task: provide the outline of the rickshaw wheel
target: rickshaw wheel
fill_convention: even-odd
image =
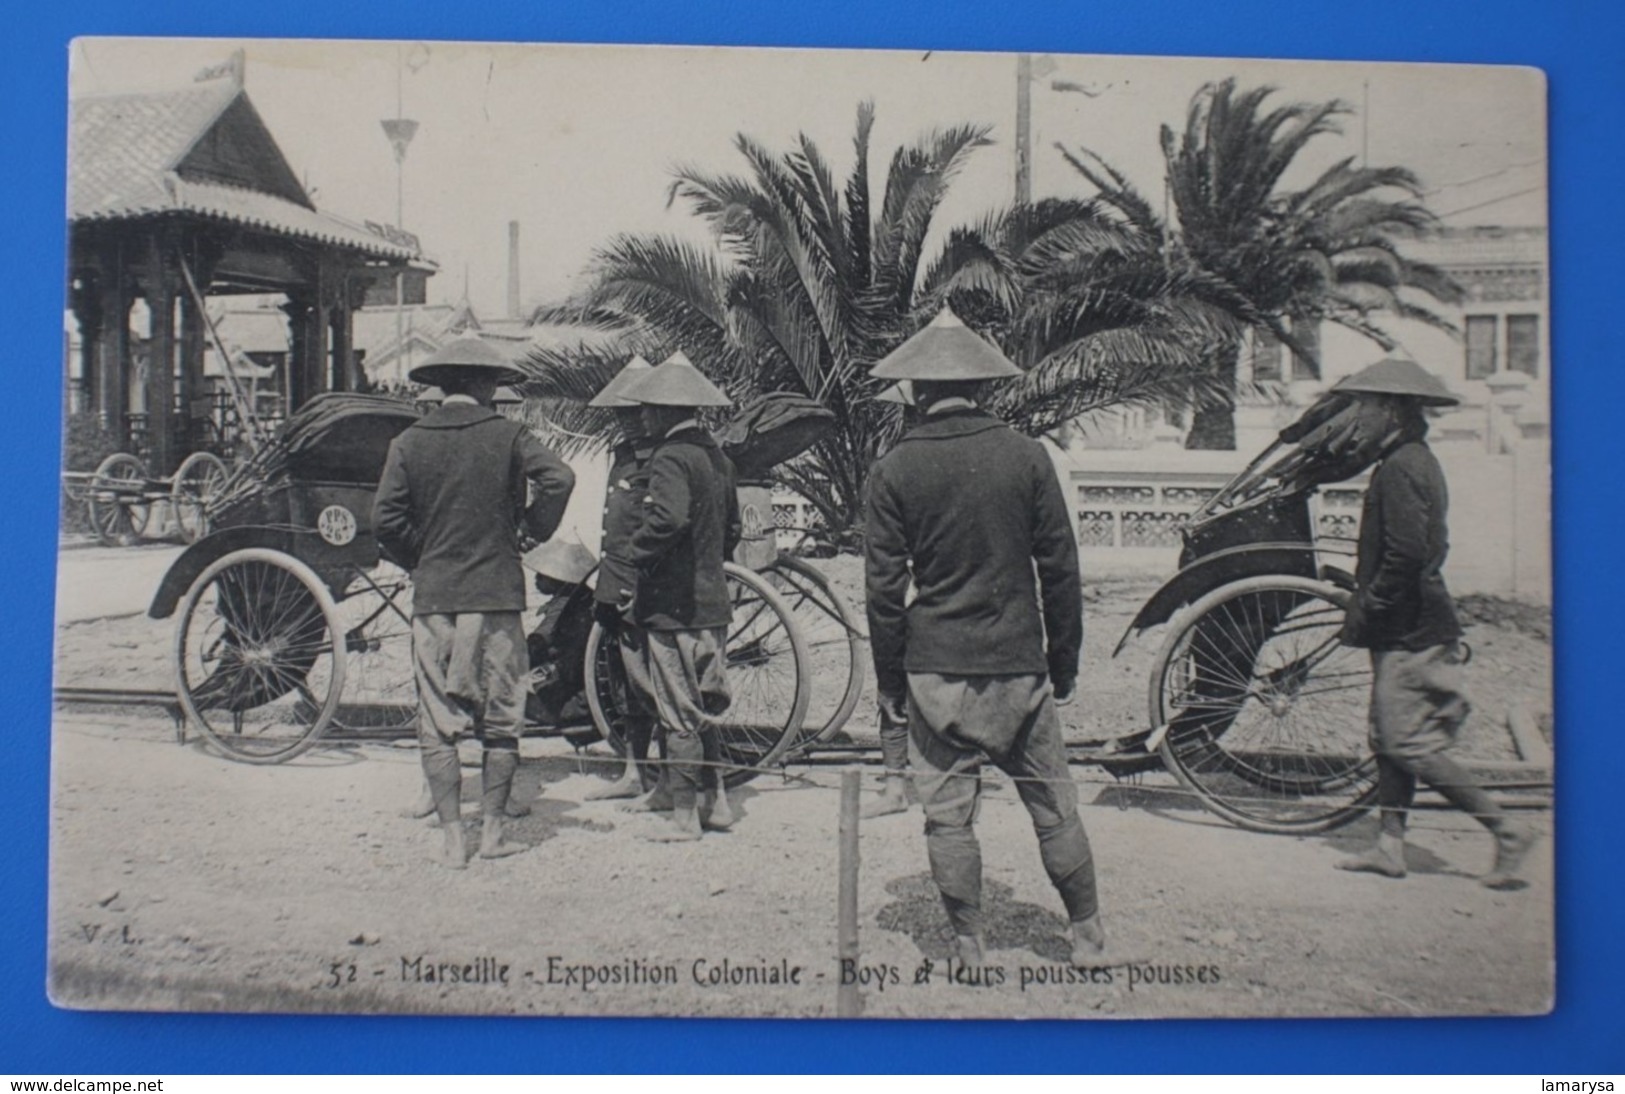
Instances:
[[[780,554],[771,567],[759,572],[785,600],[808,649],[814,685],[806,721],[795,745],[799,748],[828,740],[844,727],[857,706],[865,680],[865,660],[864,635],[856,617],[845,600],[836,593],[824,575],[814,567],[793,555]]]
[[[130,542],[142,535],[148,523],[151,509],[144,499],[147,476],[146,467],[138,457],[128,453],[114,453],[105,458],[94,471],[85,496],[90,523],[101,543],[106,546],[120,546]],[[138,500],[134,502],[127,500],[132,496]]]
[[[412,647],[412,590],[408,573],[391,563],[382,561],[365,574],[358,571],[339,596],[335,609],[345,657],[344,688],[327,733],[398,739],[414,730],[418,719],[418,701]]]
[[[229,553],[208,566],[188,591],[179,616],[174,647],[177,688],[186,715],[223,754],[232,759],[255,764],[282,763],[307,751],[320,739],[335,714],[345,682],[344,632],[331,595],[316,574],[298,559],[274,549],[250,548]]]
[[[218,456],[206,451],[198,451],[191,454],[181,463],[175,474],[171,489],[171,501],[175,524],[182,540],[189,544],[196,542],[208,534],[209,522],[207,511],[208,503],[228,479],[228,467]]]
[[[730,697],[730,706],[713,720],[727,787],[741,785],[778,762],[796,742],[807,712],[811,688],[811,670],[806,644],[784,599],[760,576],[746,568],[727,562],[724,569],[732,610],[726,645],[726,676]],[[617,754],[626,753],[623,728],[627,707],[626,682],[617,645],[603,627],[595,624],[589,637],[586,652],[586,695],[595,725]]]
[[[1350,594],[1332,584],[1300,577],[1267,575],[1239,580],[1208,593],[1177,616],[1153,668],[1149,687],[1152,727],[1165,727],[1158,750],[1167,768],[1213,812],[1246,829],[1276,833],[1314,833],[1344,825],[1366,812],[1376,793],[1376,765],[1366,735],[1371,672],[1365,652],[1341,644],[1340,635]]]

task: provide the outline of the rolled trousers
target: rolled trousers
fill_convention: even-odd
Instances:
[[[1044,675],[964,676],[912,672],[908,674],[910,751],[913,783],[926,815],[925,831],[930,866],[955,932],[962,935],[980,935],[983,931],[981,850],[973,829],[980,801],[980,765],[984,757],[1011,777],[1034,827],[1046,873],[1060,896],[1073,923],[1096,915],[1098,905],[1092,852],[1077,807],[1077,791],[1069,773],[1051,689]]]
[[[1472,708],[1462,689],[1462,657],[1458,643],[1450,643],[1419,650],[1372,650],[1373,680],[1370,710],[1370,742],[1378,762],[1378,798],[1384,831],[1396,836],[1403,834],[1419,780],[1493,829],[1499,824],[1501,810],[1466,769],[1447,754]]]
[[[474,734],[489,748],[517,749],[524,716],[528,654],[520,611],[417,615],[412,624],[414,663],[419,702],[419,740],[425,749],[453,746],[463,735]]]
[[[721,759],[714,718],[727,710],[730,702],[725,671],[725,627],[696,630],[636,630],[628,641],[643,648],[625,661],[631,686],[643,689],[665,734],[669,780],[674,804],[681,809],[693,801],[700,787],[719,781]]]

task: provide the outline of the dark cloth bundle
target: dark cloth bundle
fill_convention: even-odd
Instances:
[[[775,392],[760,396],[747,403],[719,435],[719,445],[734,465],[742,482],[763,479],[772,468],[802,453],[828,435],[834,428],[834,413],[811,398],[788,392]]]

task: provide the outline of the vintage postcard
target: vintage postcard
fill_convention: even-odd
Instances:
[[[259,40],[79,39],[71,64],[48,994],[68,1008],[446,1014],[1071,1018],[1543,1014],[1554,1002],[1549,354],[1545,81],[1534,69],[1069,55]]]

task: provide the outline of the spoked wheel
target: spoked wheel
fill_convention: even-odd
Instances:
[[[787,603],[764,579],[748,569],[727,562],[724,567],[733,615],[726,635],[726,676],[730,697],[729,708],[714,719],[727,786],[739,786],[779,761],[798,740],[811,696],[811,668],[806,646]],[[624,719],[627,706],[626,681],[617,644],[601,626],[593,626],[586,652],[586,694],[595,724],[615,751],[624,753]]]
[[[416,729],[418,710],[411,633],[412,591],[408,574],[389,562],[381,562],[369,572],[357,572],[335,607],[345,657],[344,690],[328,729],[328,735],[347,734],[386,737],[408,736]]]
[[[321,737],[337,710],[345,683],[344,628],[330,593],[309,566],[276,550],[251,548],[229,553],[210,565],[187,592],[174,640],[177,686],[186,715],[229,758],[256,764],[282,763],[310,749]]]
[[[1167,727],[1158,749],[1165,764],[1211,811],[1245,828],[1264,832],[1301,833],[1324,831],[1355,820],[1376,797],[1376,763],[1368,745],[1367,716],[1372,675],[1367,654],[1339,642],[1349,593],[1325,582],[1290,576],[1260,576],[1239,581],[1210,592],[1178,617],[1151,673],[1150,711],[1153,727]]]
[[[771,567],[759,572],[787,604],[807,647],[814,684],[805,721],[796,743],[797,748],[828,740],[842,729],[857,706],[864,685],[865,639],[855,614],[819,570],[798,557],[780,554]]]
[[[183,541],[189,544],[196,542],[209,533],[208,504],[228,478],[228,467],[218,456],[206,451],[197,451],[188,456],[177,469],[171,486],[171,501],[176,527]]]
[[[139,458],[127,453],[114,453],[102,461],[93,474],[85,496],[90,522],[100,542],[106,546],[119,546],[132,542],[146,530],[151,510],[145,498],[147,475],[145,466]]]

